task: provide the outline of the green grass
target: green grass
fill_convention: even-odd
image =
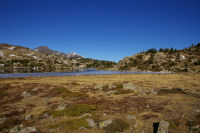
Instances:
[[[100,110],[100,107],[93,105],[80,104],[77,104],[73,105],[69,105],[63,110],[48,110],[42,113],[42,114],[47,113],[48,113],[54,117],[64,116],[68,116],[73,117],[80,116],[86,113],[91,113],[95,111]]]
[[[88,122],[84,119],[82,118],[80,119],[73,119],[65,121],[62,121],[60,122],[49,126],[49,128],[56,128],[63,127],[67,128],[71,130],[79,129],[80,127],[89,128]]]

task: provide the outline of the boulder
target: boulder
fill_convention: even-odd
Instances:
[[[99,123],[99,128],[101,129],[106,127],[112,123],[113,119],[110,119],[103,121]]]
[[[132,83],[128,82],[130,83],[127,83],[123,84],[123,89],[128,90],[134,90],[135,88]]]
[[[158,131],[157,133],[168,133],[168,131],[169,123],[167,121],[161,120],[159,124]]]
[[[96,126],[96,124],[93,119],[86,119],[86,121],[87,121],[89,126],[93,128],[97,127]]]

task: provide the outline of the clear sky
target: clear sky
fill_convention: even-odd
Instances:
[[[49,48],[63,52],[77,52],[83,56],[98,59],[117,61],[126,56],[130,56],[144,50],[151,48],[164,48],[168,47],[181,48],[187,47],[193,43],[196,44],[200,41],[200,0],[0,0],[0,42],[28,47],[32,49],[42,45],[48,46]]]

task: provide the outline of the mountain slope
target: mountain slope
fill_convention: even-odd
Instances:
[[[126,57],[118,63],[118,69],[121,70],[143,71],[161,71],[180,72],[200,72],[200,43],[196,44],[198,45],[192,45],[191,47],[180,50],[172,49],[174,48],[168,49],[170,48],[165,49],[161,49],[158,51],[155,49],[149,49],[148,51],[137,54],[132,56]]]
[[[33,50],[40,52],[41,53],[48,54],[46,55],[50,54],[57,55],[62,57],[73,58],[84,58],[82,56],[74,52],[69,53],[65,54],[65,53],[53,50],[50,49],[46,46],[41,46],[36,48]]]
[[[51,50],[47,47],[40,47],[39,49],[33,50],[30,49],[25,47],[18,46],[6,44],[0,44],[0,73],[24,72],[46,72],[67,71],[76,71],[87,68],[105,69],[113,67],[116,64],[110,61],[102,61],[93,59],[85,58],[81,58],[76,54],[74,53],[70,54],[66,54],[56,51]]]

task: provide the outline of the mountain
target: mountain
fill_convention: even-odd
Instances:
[[[198,45],[193,45],[187,48],[186,48],[179,50],[171,48],[162,49],[162,47],[158,52],[157,50],[153,48],[141,53],[136,54],[132,56],[126,57],[120,61],[119,61],[118,65],[118,69],[121,70],[141,71],[161,71],[180,72],[200,72],[200,43],[196,44]]]
[[[68,58],[84,58],[84,57],[80,55],[75,52],[71,52],[66,54]]]
[[[65,53],[53,50],[50,49],[46,46],[41,46],[36,48],[33,50],[37,51],[41,53],[48,54],[52,54],[57,55],[62,57],[73,58],[84,58],[82,56],[74,52],[69,53],[65,54]]]
[[[84,58],[78,54],[74,53],[65,54],[61,52],[52,50],[45,46],[42,46],[37,48],[33,50],[25,47],[7,44],[0,43],[0,73],[4,73],[23,72],[47,72],[68,71],[78,71],[82,69],[90,68],[103,69],[107,69],[111,68],[115,65],[116,65],[114,62],[108,61],[97,60],[88,58]]]

